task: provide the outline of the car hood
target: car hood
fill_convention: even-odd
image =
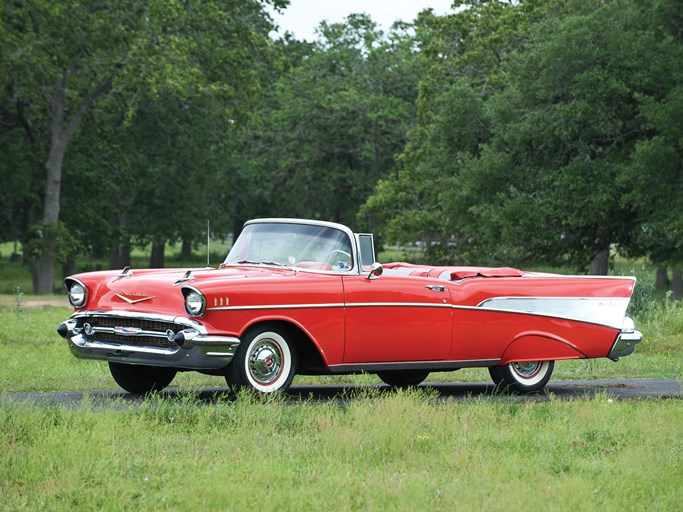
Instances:
[[[103,311],[120,310],[174,314],[184,314],[184,297],[181,289],[190,286],[201,290],[207,287],[212,288],[216,285],[228,286],[232,283],[268,279],[279,279],[294,275],[294,271],[285,268],[255,267],[244,266],[218,269],[207,268],[183,269],[150,269],[132,270],[125,274],[119,271],[92,272],[71,276],[67,279],[77,280],[83,283],[88,291],[88,300],[83,309]]]

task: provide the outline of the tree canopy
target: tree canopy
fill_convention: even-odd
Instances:
[[[469,0],[444,17],[426,11],[383,32],[366,14],[353,14],[341,23],[321,23],[314,42],[274,36],[267,8],[285,9],[287,0],[132,1],[34,0],[0,3],[0,171],[0,241],[19,241],[33,273],[36,293],[51,293],[55,263],[69,271],[79,253],[107,261],[112,268],[128,265],[131,246],[153,246],[150,265],[162,266],[165,243],[181,240],[187,249],[204,238],[207,218],[218,235],[237,234],[246,218],[265,216],[321,218],[375,231],[386,241],[429,241],[427,258],[434,262],[519,265],[561,264],[605,274],[611,250],[678,268],[683,262],[683,6],[677,0],[523,0],[517,1]]]

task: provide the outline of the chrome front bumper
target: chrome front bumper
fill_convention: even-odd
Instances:
[[[67,340],[71,351],[77,358],[102,360],[127,363],[198,370],[213,370],[223,368],[230,363],[240,342],[239,338],[229,336],[209,335],[203,325],[198,322],[186,318],[163,315],[122,312],[80,311],[64,322],[57,329],[58,333]],[[153,327],[131,327],[132,324],[148,324]]]
[[[636,330],[633,322],[630,318],[626,317],[622,329],[617,338],[608,356],[611,360],[618,360],[619,358],[627,356],[633,353],[636,344],[637,344],[642,340],[643,336],[641,332]]]

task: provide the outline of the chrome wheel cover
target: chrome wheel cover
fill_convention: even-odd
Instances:
[[[248,356],[248,371],[256,383],[266,386],[271,384],[277,380],[282,373],[283,361],[283,354],[280,346],[275,340],[264,338],[259,340],[252,346]]]
[[[529,361],[527,362],[516,362],[511,364],[511,369],[522,379],[530,379],[534,377],[540,370],[543,362],[537,361]]]
[[[538,384],[549,377],[549,375],[552,371],[552,365],[551,361],[525,361],[523,362],[513,362],[508,365],[510,377],[520,386],[524,389],[528,389]]]

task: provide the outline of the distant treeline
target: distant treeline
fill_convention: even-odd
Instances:
[[[52,2],[1,2],[0,8],[0,241],[18,241],[31,268],[36,293],[51,293],[55,272],[68,271],[80,255],[109,257],[111,268],[129,264],[131,247],[153,245],[150,265],[162,266],[164,244],[181,240],[188,251],[206,238],[207,219],[216,234],[238,233],[246,218],[269,216],[320,218],[375,232],[386,242],[424,242],[432,262],[520,265],[545,263],[568,265],[595,273],[607,273],[611,250],[629,257],[646,257],[660,267],[683,267],[683,4],[678,0],[581,0],[471,1],[443,17],[427,11],[383,34],[367,15],[351,15],[341,24],[321,23],[314,42],[272,37],[268,6],[286,10],[287,0],[239,0],[195,2],[114,0]]]

